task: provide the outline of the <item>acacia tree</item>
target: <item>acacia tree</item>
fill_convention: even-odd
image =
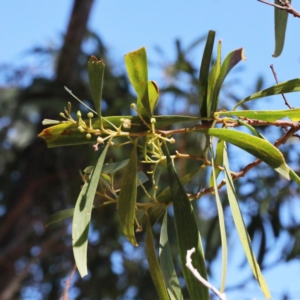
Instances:
[[[221,88],[226,77],[233,67],[243,59],[243,49],[234,50],[221,61],[221,43],[219,43],[215,62],[211,65],[215,33],[211,30],[208,34],[201,64],[198,83],[198,115],[155,115],[154,110],[159,98],[159,89],[156,83],[148,79],[148,67],[145,47],[124,55],[129,79],[138,96],[136,102],[130,106],[137,114],[125,116],[103,116],[101,105],[105,63],[93,56],[88,60],[88,71],[91,92],[95,108],[90,111],[85,119],[79,110],[74,118],[69,102],[61,115],[62,121],[44,120],[44,124],[57,124],[42,131],[39,136],[45,139],[48,146],[52,147],[91,143],[97,152],[100,148],[101,153],[96,164],[86,168],[82,174],[83,186],[76,202],[76,207],[58,212],[49,218],[46,225],[73,216],[72,229],[72,239],[73,251],[77,267],[82,277],[87,275],[87,258],[88,232],[92,211],[108,205],[115,207],[117,211],[120,227],[130,243],[134,246],[138,246],[135,232],[140,232],[146,226],[146,251],[150,272],[159,297],[163,299],[181,299],[183,296],[172,260],[167,227],[167,208],[173,205],[178,251],[187,288],[191,299],[209,299],[209,287],[222,299],[225,299],[224,291],[226,274],[227,238],[224,216],[224,207],[228,204],[247,259],[254,276],[258,282],[266,299],[271,299],[271,295],[251,247],[250,228],[248,233],[244,222],[233,183],[264,162],[283,178],[294,181],[299,187],[300,181],[298,176],[289,166],[283,154],[278,148],[294,136],[299,129],[299,109],[277,110],[265,110],[237,109],[241,107],[247,108],[246,103],[269,96],[299,91],[300,79],[292,79],[255,93],[239,101],[232,107],[225,111],[219,108],[223,106],[219,102]],[[214,195],[216,203],[222,251],[222,276],[220,292],[207,283],[207,272],[200,233],[191,202],[208,194]],[[254,161],[243,166],[237,173],[230,169],[227,149],[229,143],[257,157]],[[286,129],[281,137],[273,144],[266,139],[257,128],[271,126]],[[198,183],[199,191],[188,193],[184,187],[191,180],[200,176],[207,178],[205,184]],[[162,218],[159,242],[159,260],[156,255],[155,242],[152,231],[153,225]],[[177,151],[180,139],[188,140],[192,136],[194,151],[185,153]],[[193,167],[191,171],[179,175],[178,168],[182,160],[192,161]],[[110,151],[121,153],[125,156],[116,162],[107,161],[106,157]],[[226,185],[226,199],[221,199],[219,190]],[[118,187],[115,178],[119,177],[120,170],[123,172],[122,183]],[[286,117],[291,120],[281,120]]]
[[[0,284],[1,299],[12,299],[27,296],[26,290],[39,290],[42,299],[57,299],[61,293],[61,281],[73,266],[73,257],[68,229],[68,225],[71,218],[44,229],[42,223],[48,215],[63,208],[72,206],[76,199],[76,193],[80,188],[78,170],[92,163],[93,159],[99,153],[94,151],[90,144],[81,146],[58,147],[46,150],[43,141],[37,139],[28,146],[7,148],[6,132],[10,127],[5,127],[1,132],[2,145],[1,152],[1,173],[0,187],[4,197],[1,204],[0,257],[1,269],[5,275]],[[135,257],[131,254],[140,253],[143,243],[143,235],[146,230],[136,233],[136,239],[140,246],[133,252],[119,231],[118,216],[114,203],[94,210],[90,225],[91,233],[88,248],[88,270],[91,275],[84,280],[76,279],[75,284],[80,298],[87,297],[95,299],[105,297],[114,299],[127,293],[130,287],[136,287],[135,296],[140,299],[155,299],[146,266],[140,254]],[[297,189],[295,184],[282,178],[279,174],[264,164],[260,164],[234,182],[238,199],[243,209],[243,215],[247,220],[247,227],[250,238],[257,241],[257,232],[260,239],[257,260],[261,268],[266,268],[264,257],[269,253],[268,244],[271,228],[276,238],[283,232],[289,234],[289,240],[282,248],[281,259],[288,260],[295,258],[299,255],[299,225],[291,210],[289,216],[290,224],[284,223],[280,215],[283,206],[289,205],[294,197],[292,191]],[[0,93],[1,117],[12,118],[16,124],[22,123],[22,138],[42,127],[29,120],[29,113],[35,108],[42,117],[50,118],[72,97],[63,91],[62,85],[67,85],[81,100],[90,98],[85,80],[85,70],[80,63],[86,59],[86,54],[79,50],[83,35],[76,33],[78,27],[68,26],[73,34],[67,34],[74,46],[60,55],[61,71],[69,70],[62,76],[57,73],[57,81],[37,77],[29,87],[22,89],[3,88]],[[184,48],[178,40],[176,46],[178,55],[175,63],[166,66],[166,73],[172,76],[172,84],[163,87],[160,83],[160,96],[155,109],[155,116],[160,113],[161,104],[165,105],[165,97],[171,94],[176,101],[182,100],[190,105],[184,109],[183,115],[198,117],[199,95],[199,69],[188,56],[190,47]],[[87,33],[97,41],[98,47],[91,53],[102,58],[106,64],[105,68],[102,101],[106,104],[103,108],[102,114],[106,116],[113,115],[129,114],[129,104],[135,100],[130,94],[126,78],[123,74],[116,76],[111,72],[111,67],[101,40],[91,33]],[[200,228],[207,264],[214,259],[221,242],[218,216],[214,209],[215,195],[208,193],[196,201],[191,202]],[[176,146],[168,144],[171,153],[188,153],[195,156],[199,153],[198,145],[205,149],[205,137],[199,132],[195,134],[175,134]],[[226,80],[226,85],[222,87],[218,110],[225,109],[229,111],[241,100],[234,95],[235,89],[229,88]],[[286,145],[279,146],[289,166],[297,167],[299,163],[296,159],[298,137],[290,137]],[[201,166],[195,164],[195,159],[185,159],[181,157],[175,160],[177,174],[181,179]],[[120,150],[110,147],[106,161],[110,163],[127,158],[132,149],[130,145],[124,145]],[[185,187],[189,194],[195,195],[210,183],[203,184],[203,172],[199,171]],[[178,263],[178,251],[174,245],[174,230],[168,230],[168,237],[178,277],[182,277]],[[89,12],[78,4],[88,8],[91,2],[76,0],[74,6],[79,14],[79,18],[74,18],[85,28],[87,18],[83,18],[83,12]],[[228,144],[230,164],[239,172],[246,164],[242,159],[236,167],[237,155]],[[112,261],[115,253],[122,253],[124,270],[115,271]],[[284,134],[284,129],[279,130],[271,124],[257,129],[269,139],[269,131],[272,127],[278,136]],[[226,191],[223,187],[219,192],[225,215],[229,211]],[[163,167],[159,181],[162,190],[168,186],[167,172]],[[141,187],[137,189],[138,202],[150,202]],[[113,175],[115,189],[119,189],[122,169]],[[161,217],[153,228],[154,241],[158,242],[159,225],[163,221]],[[211,200],[210,207],[204,211],[198,204],[202,204],[209,196]],[[172,228],[172,205],[169,205],[168,228]],[[141,171],[151,171],[151,163],[139,165]],[[260,79],[253,87],[253,93],[261,90],[262,82]],[[149,174],[143,185],[147,190],[152,186]],[[229,217],[226,221],[227,236],[232,233]],[[243,109],[253,109],[254,102],[243,103]],[[285,32],[285,25],[279,24],[280,18],[276,23],[280,33]],[[103,199],[98,196],[94,199],[96,205],[102,203]],[[174,128],[184,128],[190,125],[177,123]],[[101,177],[110,181],[109,174],[102,173]],[[182,73],[185,81],[188,75],[188,84],[184,85],[181,77]],[[24,71],[14,73],[14,80]],[[73,101],[72,106],[77,112],[78,106]],[[45,50],[36,48],[35,53],[41,53]],[[217,179],[219,183],[222,179],[222,171]],[[190,126],[200,123],[202,121],[194,121]],[[276,40],[283,42],[282,35]],[[183,286],[183,296],[187,295]],[[7,212],[3,214],[4,204]],[[174,107],[168,105],[169,110]],[[76,298],[73,291],[72,298]]]

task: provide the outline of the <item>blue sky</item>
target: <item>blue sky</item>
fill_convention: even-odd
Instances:
[[[88,26],[98,33],[109,48],[111,57],[124,69],[123,56],[128,52],[146,45],[149,59],[153,61],[160,58],[154,50],[154,46],[158,45],[164,50],[171,61],[174,57],[174,38],[180,38],[185,46],[209,30],[216,30],[216,37],[223,40],[223,57],[230,51],[237,48],[244,47],[247,60],[241,63],[245,70],[239,74],[242,84],[238,93],[244,97],[248,96],[251,92],[249,88],[259,74],[264,76],[268,86],[274,84],[274,79],[269,67],[273,63],[280,82],[300,76],[300,41],[299,34],[300,20],[292,17],[289,19],[284,51],[279,58],[273,58],[272,54],[274,50],[273,9],[254,0],[240,1],[236,0],[226,1],[216,0],[202,1],[196,0],[184,1],[132,0],[128,1],[120,0],[104,0],[95,2]],[[30,49],[34,46],[60,45],[68,20],[73,1],[69,0],[34,0],[23,2],[11,0],[3,2],[0,12],[0,34],[1,38],[0,57],[0,64],[7,63],[22,65],[33,62],[23,55],[25,51]],[[294,291],[294,296],[299,295],[300,291],[294,284],[300,280],[299,263],[289,263],[265,273],[270,288],[275,292],[274,300],[285,291]],[[251,288],[239,295],[228,292],[228,299],[264,299],[258,287],[255,283]],[[281,101],[271,99],[261,103],[274,107],[285,107]],[[203,46],[200,46],[198,51],[193,52],[195,63],[200,64]],[[298,94],[287,96],[293,106],[298,107]],[[241,277],[229,268],[229,282]],[[154,80],[157,73],[150,69],[149,77]],[[228,263],[233,263],[232,258]]]

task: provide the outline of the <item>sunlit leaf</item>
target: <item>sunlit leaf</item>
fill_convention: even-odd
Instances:
[[[81,190],[74,209],[73,221],[72,226],[72,237],[73,251],[76,264],[81,277],[87,276],[87,254],[88,234],[90,221],[94,198],[98,185],[99,180],[101,173],[102,168],[109,144],[108,143],[104,149],[101,154],[93,171],[90,176],[89,181],[85,183]]]
[[[289,180],[289,168],[286,164],[283,156],[281,152],[277,148],[267,141],[258,137],[242,132],[234,130],[212,128],[208,130],[208,134],[222,139],[244,150],[265,162],[266,163],[283,176]]]
[[[285,82],[280,83],[268,88],[251,95],[246,98],[242,100],[235,106],[233,110],[236,110],[236,108],[246,102],[269,96],[281,94],[286,93],[296,92],[300,91],[300,78],[296,78]]]
[[[274,122],[277,120],[283,119],[284,118],[288,118],[294,122],[299,121],[300,121],[300,108],[295,108],[297,109],[281,110],[267,110],[269,111],[261,110],[251,110],[233,111],[217,112],[213,115],[216,117],[225,116],[233,116],[259,120],[269,122]]]
[[[214,106],[212,102],[213,100],[213,94],[217,81],[218,78],[220,74],[221,66],[221,53],[222,47],[222,43],[221,39],[218,43],[217,57],[215,62],[210,72],[208,80],[207,102],[207,116],[210,117],[211,115],[213,105]]]
[[[156,82],[152,81],[149,81],[148,84],[148,91],[150,107],[151,114],[153,114],[154,109],[156,104],[158,100],[159,94],[159,90],[157,85]]]
[[[287,26],[288,14],[286,11],[278,9],[279,8],[274,8],[274,13],[275,33],[275,50],[273,55],[271,56],[276,57],[278,57],[282,52],[284,45],[286,28]],[[280,5],[279,0],[274,0],[275,4]],[[289,1],[291,4],[291,0]]]
[[[180,286],[174,266],[172,259],[172,255],[169,243],[167,227],[167,212],[166,210],[163,220],[161,228],[160,239],[159,246],[160,244],[159,253],[159,258],[161,269],[169,296],[171,300],[179,300],[183,299],[183,298]]]
[[[93,100],[99,119],[101,123],[101,105],[102,97],[103,79],[105,66],[103,61],[102,60],[98,60],[95,56],[91,56],[91,57],[88,61],[88,70],[89,82]]]
[[[151,111],[148,93],[148,65],[146,51],[145,47],[129,53],[125,55],[125,62],[127,71],[130,81],[136,92],[138,97],[137,100],[137,109],[140,114],[144,117],[151,117]]]
[[[227,75],[235,65],[239,63],[241,60],[245,60],[244,53],[244,49],[240,48],[229,53],[226,57],[221,66],[220,73],[214,86],[214,89],[212,94],[212,98],[211,103],[212,101],[211,111],[212,113],[216,111],[218,106],[219,96],[222,85]]]
[[[134,223],[135,213],[136,207],[137,185],[137,181],[136,177],[137,171],[137,141],[135,141],[130,157],[129,162],[127,166],[122,183],[118,201],[118,210],[120,225],[122,230],[124,234],[127,238],[134,246],[138,245],[135,238]]]
[[[242,216],[237,199],[236,199],[234,186],[233,183],[230,172],[227,154],[226,146],[225,144],[224,157],[224,169],[225,173],[227,190],[228,198],[234,222],[247,259],[252,270],[253,274],[257,280],[266,299],[271,299],[271,295],[269,291],[268,287],[262,274],[251,247],[251,243]]]
[[[205,261],[202,246],[201,238],[200,236],[192,207],[185,190],[180,181],[176,172],[167,147],[164,143],[164,151],[167,158],[167,166],[169,179],[169,183],[173,202],[175,220],[177,240],[182,267],[183,272],[186,283],[191,299],[207,300],[209,299],[209,295],[207,287],[203,286],[186,267],[186,255],[188,250],[195,248],[196,252],[193,256],[193,266],[196,268],[203,278],[207,279]]]
[[[159,299],[163,299],[167,300],[169,299],[167,290],[159,263],[156,254],[156,252],[154,244],[154,238],[152,232],[152,228],[151,224],[147,215],[145,215],[144,219],[146,222],[146,252],[149,268],[150,273],[157,292],[159,296]]]

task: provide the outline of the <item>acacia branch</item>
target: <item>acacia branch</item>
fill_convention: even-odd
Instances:
[[[300,18],[300,13],[294,9],[293,8],[288,0],[284,0],[284,1],[279,0],[280,5],[272,3],[262,0],[258,0],[258,2],[259,2],[272,6],[281,10],[287,11],[286,12],[291,14],[295,17],[296,17]]]

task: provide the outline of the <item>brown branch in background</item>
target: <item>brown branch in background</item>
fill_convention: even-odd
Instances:
[[[81,46],[85,36],[87,32],[87,24],[89,16],[94,0],[75,0],[74,3],[69,22],[67,31],[65,35],[64,42],[60,54],[57,67],[56,76],[56,80],[64,85],[70,87],[72,90],[78,81],[78,58],[81,51]]]
[[[285,11],[288,13],[292,14],[295,18],[296,17],[300,18],[300,13],[294,9],[293,8],[288,0],[284,0],[284,1],[279,0],[280,5],[279,5],[262,0],[259,0],[257,1],[274,7]]]
[[[273,64],[271,64],[270,67],[274,76],[276,82],[278,85],[278,80],[277,75],[274,68]],[[289,109],[293,109],[292,108],[288,102],[284,94],[282,92],[282,96],[284,100],[285,104],[285,105],[289,107]]]

